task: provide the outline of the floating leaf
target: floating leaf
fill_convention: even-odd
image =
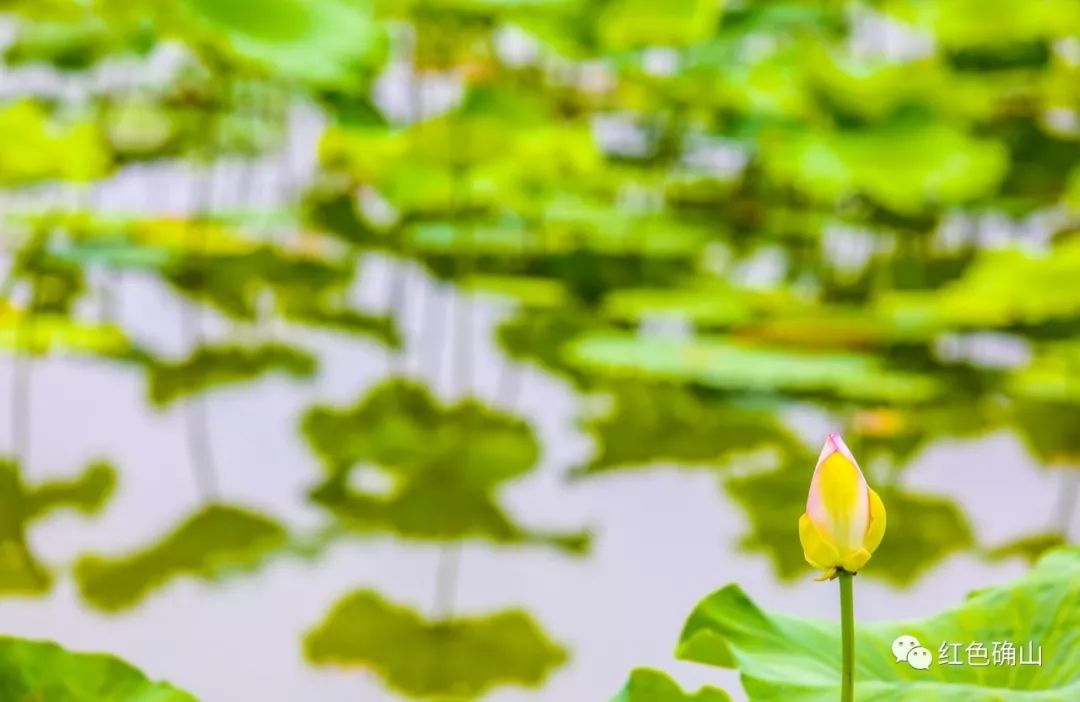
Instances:
[[[80,21],[71,23],[51,22],[21,22],[13,42],[4,50],[4,60],[7,66],[40,63],[48,63],[62,70],[82,70],[94,64],[115,47],[111,45],[107,26],[100,18],[88,17]]]
[[[391,688],[415,697],[451,697],[455,699],[475,699],[492,689],[502,685],[540,686],[551,672],[565,662],[567,655],[563,648],[549,640],[528,614],[518,611],[507,611],[481,618],[456,618],[429,622],[410,609],[388,602],[371,591],[359,591],[346,596],[332,610],[321,624],[307,634],[304,644],[305,656],[317,665],[354,666],[372,670]]]
[[[188,255],[170,265],[166,272],[167,280],[186,294],[208,302],[229,316],[253,322],[266,312],[266,300],[275,300],[282,315],[296,322],[368,334],[393,345],[400,341],[391,319],[367,314],[349,307],[343,302],[355,271],[355,261],[331,262],[269,247],[259,247],[244,253],[214,256]]]
[[[195,697],[166,683],[154,682],[130,665],[113,656],[70,652],[53,643],[39,642],[3,637],[0,641],[0,698],[12,702],[197,702]]]
[[[386,48],[386,38],[370,12],[370,4],[362,2],[349,3],[336,0],[185,0],[181,4],[196,22],[216,35],[237,55],[270,69],[277,75],[325,87],[352,85],[367,72],[372,71],[382,62]]]
[[[214,346],[204,345],[197,348],[185,359],[176,363],[151,361],[147,369],[149,397],[156,406],[165,406],[183,397],[202,392],[210,388],[246,382],[271,372],[284,373],[296,378],[310,378],[316,373],[317,360],[307,352],[281,344],[272,343],[254,347],[246,347],[234,345]]]
[[[91,464],[75,479],[48,481],[35,486],[24,483],[18,463],[9,459],[0,459],[0,595],[39,595],[48,592],[52,581],[51,574],[31,550],[26,538],[27,527],[61,509],[75,510],[85,515],[92,515],[101,510],[112,495],[116,484],[116,470],[110,465],[100,461]]]
[[[1050,252],[1038,254],[1017,248],[983,252],[960,279],[935,292],[931,299],[915,299],[915,308],[936,319],[940,325],[984,327],[1032,326],[1055,321],[1074,319],[1080,309],[1080,291],[1070,283],[1080,276],[1080,242],[1072,241],[1057,246]],[[892,294],[893,305],[901,304],[911,297],[900,294]]]
[[[933,32],[946,47],[957,49],[991,46],[1004,46],[1080,34],[1080,9],[1068,0],[1045,0],[1033,6],[1019,0],[938,0],[932,3],[926,3],[915,0],[897,0],[887,3],[889,13]]]
[[[316,300],[299,295],[291,296],[285,295],[279,301],[283,317],[295,323],[332,329],[338,331],[370,337],[378,340],[389,347],[396,348],[400,346],[402,341],[395,322],[392,317],[372,314],[340,305],[321,304]]]
[[[732,325],[749,321],[758,313],[753,294],[728,288],[712,287],[683,289],[622,289],[614,291],[604,299],[604,313],[613,319],[639,322],[645,319],[658,318],[668,318],[690,322],[698,328],[728,327]]]
[[[63,126],[53,121],[38,103],[24,100],[12,103],[0,109],[0,151],[5,155],[0,164],[0,185],[11,186],[46,180],[91,180],[103,176],[109,168],[109,157],[102,137],[93,125],[86,123]]]
[[[523,308],[516,314],[511,316],[499,326],[497,334],[499,342],[509,357],[518,360],[532,360],[547,370],[572,376],[581,383],[587,382],[587,377],[574,369],[566,363],[560,350],[566,343],[585,332],[592,330],[598,322],[596,318],[585,310],[572,306],[565,306],[549,310],[535,310]]]
[[[43,483],[29,490],[25,497],[27,519],[32,520],[39,519],[58,509],[64,508],[76,510],[85,515],[93,515],[101,510],[114,493],[117,482],[117,471],[111,464],[103,461],[92,462],[77,478],[70,480],[56,480]]]
[[[1080,594],[1080,550],[1057,550],[1044,557],[1031,572],[1011,583],[978,591],[958,606],[923,620],[857,625],[855,662],[856,698],[883,702],[922,699],[962,702],[993,699],[1005,702],[1051,702],[1075,698],[1080,692],[1080,663],[1073,651],[1074,633],[1080,624],[1080,611],[1074,605]],[[705,599],[687,621],[678,650],[679,658],[739,670],[744,688],[752,701],[832,702],[840,697],[840,624],[761,611],[739,587],[732,584]],[[1016,660],[1015,665],[942,665],[937,661],[942,645],[951,642],[983,642],[989,657],[994,642],[1013,644]],[[890,644],[900,635],[912,635],[935,655],[932,670],[923,671],[893,657]],[[1021,664],[1039,655],[1041,665]]]
[[[598,452],[581,471],[591,473],[674,462],[693,465],[723,465],[733,454],[768,448],[790,449],[799,445],[778,420],[774,411],[696,392],[688,388],[661,384],[619,383],[611,388],[613,404],[610,413],[587,420],[586,425],[596,438]]]
[[[973,137],[941,124],[899,124],[858,131],[811,133],[779,133],[763,140],[761,147],[762,166],[780,184],[790,185],[816,199],[826,202],[836,202],[863,194],[885,207],[900,213],[917,214],[929,207],[963,203],[992,193],[1001,182],[1008,166],[1008,155],[1002,144]]]
[[[137,605],[155,590],[180,577],[189,577],[212,580],[232,572],[256,567],[272,552],[286,546],[287,534],[279,524],[265,517],[242,508],[226,505],[210,505],[192,515],[156,544],[128,556],[107,557],[96,555],[81,556],[75,567],[75,578],[84,599],[97,610],[115,612]]]
[[[516,525],[496,502],[495,491],[501,484],[530,472],[538,457],[538,446],[531,430],[525,421],[486,407],[473,398],[448,407],[437,402],[424,387],[405,381],[390,381],[374,388],[354,406],[341,409],[315,407],[303,418],[303,432],[328,469],[328,479],[312,493],[315,500],[356,530],[388,530],[409,538],[442,540],[468,538],[486,538],[501,542],[540,541],[579,551],[584,546],[584,534],[536,534]],[[377,477],[374,484],[364,484],[364,478]]]
[[[787,392],[830,395],[854,399],[918,402],[933,398],[939,391],[937,382],[931,376],[888,369],[877,356],[848,353],[814,353],[742,344],[724,337],[700,336],[687,339],[605,332],[585,336],[564,346],[564,356],[569,363],[581,369],[618,377],[633,374],[659,380],[688,382],[719,389],[758,392]]]
[[[1073,464],[1080,458],[1080,436],[1076,432],[1077,423],[1080,419],[1080,403],[1073,401],[1064,401],[1029,399],[1020,399],[1014,403],[1012,416],[1018,433],[1035,455],[1045,462]]]
[[[1001,561],[1019,557],[1032,564],[1037,561],[1050,550],[1066,545],[1066,539],[1061,533],[1051,532],[1049,533],[1040,533],[1022,537],[994,547],[988,550],[986,556],[990,561]]]
[[[600,38],[606,47],[614,50],[644,46],[679,46],[693,43],[706,39],[716,30],[724,3],[716,0],[677,0],[667,3],[654,3],[647,0],[612,0],[604,4],[604,8],[597,20]]]
[[[531,309],[560,307],[567,302],[567,290],[561,281],[549,278],[504,275],[473,275],[460,281],[462,289],[512,298]]]
[[[52,579],[50,573],[31,551],[26,539],[26,528],[31,519],[31,514],[28,497],[28,489],[23,482],[18,465],[9,459],[2,459],[0,463],[0,595],[40,595],[49,591]]]
[[[34,355],[41,355],[54,352],[121,357],[127,357],[131,351],[130,342],[121,330],[114,325],[82,323],[62,315],[30,315],[24,312],[10,310],[6,311],[0,310],[0,351],[19,351]]]
[[[713,688],[704,688],[694,694],[684,693],[670,677],[658,671],[646,669],[638,669],[633,672],[624,689],[610,702],[730,702],[731,698],[724,691]]]

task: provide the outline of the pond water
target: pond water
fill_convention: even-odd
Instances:
[[[321,469],[295,429],[301,413],[314,402],[345,404],[394,369],[425,379],[448,400],[470,389],[487,401],[527,417],[542,439],[543,457],[538,470],[507,488],[502,500],[520,522],[535,528],[593,530],[592,553],[578,558],[540,547],[506,549],[471,543],[461,551],[454,612],[478,614],[515,606],[529,609],[549,634],[572,650],[572,660],[540,691],[502,689],[486,700],[607,700],[636,665],[666,668],[688,685],[715,681],[735,689],[733,676],[670,660],[685,615],[705,594],[729,582],[738,582],[763,605],[798,614],[836,616],[835,588],[814,582],[811,570],[795,584],[778,584],[766,558],[741,552],[737,544],[747,527],[744,513],[721,489],[715,472],[665,466],[570,482],[566,471],[589,456],[592,441],[575,425],[580,399],[569,385],[535,368],[509,362],[491,342],[491,328],[508,310],[498,299],[463,299],[416,270],[373,259],[366,265],[354,294],[368,308],[386,307],[394,276],[406,276],[406,351],[400,360],[366,341],[272,325],[255,333],[283,336],[318,355],[321,372],[313,383],[270,376],[246,385],[211,392],[204,400],[223,500],[257,508],[296,529],[312,528],[321,519],[304,494]],[[153,675],[181,684],[208,702],[254,699],[273,702],[398,699],[363,672],[317,669],[304,664],[301,637],[340,596],[363,585],[430,613],[440,552],[434,547],[376,538],[337,544],[321,559],[286,558],[215,584],[175,580],[132,611],[110,617],[85,608],[69,578],[42,599],[0,601],[6,633],[56,640],[73,649],[113,651]],[[108,457],[121,471],[118,493],[101,516],[88,520],[65,513],[31,528],[31,546],[49,563],[71,563],[80,553],[125,553],[153,540],[193,510],[200,500],[185,442],[184,407],[159,412],[147,406],[141,373],[102,363],[50,357],[32,366],[28,481],[71,474],[93,457]],[[1002,433],[978,441],[941,443],[922,453],[903,475],[904,485],[953,499],[963,508],[982,543],[996,544],[1045,529],[1057,502],[1058,477],[1037,467],[1015,437]],[[865,619],[896,619],[928,615],[981,586],[1006,580],[1026,569],[1021,561],[988,564],[969,554],[950,558],[905,591],[865,577],[857,586],[857,612]],[[164,355],[184,353],[181,300],[155,280],[127,276],[115,292],[121,322],[137,340]],[[791,419],[811,444],[829,429],[828,418],[796,410]],[[205,312],[203,330],[209,340],[229,329],[229,324]],[[13,374],[1,374],[0,397],[11,397]],[[432,318],[467,324],[444,324],[441,339],[431,332]],[[454,350],[469,351],[467,373]],[[456,382],[471,375],[470,388]]]
[[[509,361],[493,342],[493,327],[511,311],[505,300],[464,297],[414,267],[369,256],[351,294],[368,310],[388,310],[396,289],[405,289],[398,317],[406,341],[400,358],[361,338],[310,331],[274,321],[241,330],[208,310],[198,313],[205,341],[240,334],[263,340],[284,339],[317,355],[320,374],[312,381],[293,381],[275,375],[209,393],[197,402],[206,414],[221,499],[266,513],[297,532],[315,528],[325,518],[305,497],[322,469],[296,429],[301,416],[313,403],[350,404],[368,388],[396,371],[421,379],[447,400],[472,392],[491,404],[529,419],[544,449],[538,468],[499,495],[516,521],[538,530],[591,530],[592,551],[579,558],[548,548],[467,544],[460,550],[453,612],[477,615],[517,607],[529,610],[548,634],[571,650],[571,660],[540,690],[503,688],[484,698],[492,702],[603,702],[619,689],[632,667],[653,666],[670,671],[688,687],[711,682],[736,691],[736,676],[671,660],[684,618],[703,596],[736,581],[764,606],[800,615],[837,616],[836,588],[814,582],[811,570],[794,583],[779,582],[768,559],[738,547],[749,526],[744,511],[722,490],[717,470],[663,465],[571,481],[569,470],[587,460],[595,446],[578,424],[582,401],[570,384],[533,366]],[[314,668],[302,657],[301,638],[344,593],[368,587],[436,616],[435,580],[445,551],[435,546],[374,537],[337,543],[319,559],[284,558],[213,584],[179,578],[123,614],[104,615],[85,606],[71,579],[61,577],[47,597],[0,600],[4,633],[59,642],[71,649],[114,652],[150,674],[189,689],[205,702],[389,701],[398,699],[364,671]],[[100,516],[88,519],[64,512],[30,528],[32,549],[49,564],[70,564],[83,553],[125,553],[151,543],[198,507],[201,497],[188,445],[185,403],[158,412],[146,402],[145,376],[136,369],[104,362],[51,357],[34,361],[29,371],[28,439],[23,453],[24,477],[31,482],[72,475],[92,458],[108,458],[121,472],[117,493]],[[258,208],[291,201],[311,176],[321,117],[297,107],[285,150],[253,162],[225,161],[208,174],[170,164],[129,168],[88,193],[50,187],[3,198],[4,211],[78,205],[88,196],[99,210],[177,216],[196,210],[195,192],[211,192],[210,209]],[[954,500],[970,521],[980,544],[995,545],[1047,530],[1057,510],[1060,476],[1038,466],[1015,436],[1002,432],[976,441],[943,441],[920,453],[900,478],[905,488]],[[1027,566],[1019,559],[993,563],[966,552],[949,557],[905,590],[868,578],[859,578],[856,610],[862,619],[900,619],[931,614],[975,589],[1019,575]],[[94,281],[109,292],[110,313],[139,344],[165,357],[183,357],[198,341],[185,331],[185,301],[156,279],[127,273],[123,278]],[[809,447],[834,428],[827,416],[796,406],[788,418]],[[0,372],[0,428],[9,431],[16,374]],[[86,304],[79,314],[95,318],[102,310]],[[15,437],[0,433],[5,450]],[[267,237],[282,234],[267,223]]]

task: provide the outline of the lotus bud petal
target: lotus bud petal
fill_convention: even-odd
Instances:
[[[839,434],[831,433],[827,439],[819,457],[811,482],[806,509],[799,522],[799,535],[807,563],[822,570],[827,578],[834,577],[841,570],[856,574],[865,565],[882,540],[886,525],[886,513],[880,497],[869,487],[857,462]]]

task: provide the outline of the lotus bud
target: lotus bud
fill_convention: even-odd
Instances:
[[[820,455],[811,481],[806,510],[799,520],[799,534],[806,562],[824,572],[822,579],[834,579],[840,570],[855,573],[863,568],[882,540],[886,526],[886,513],[880,497],[869,487],[857,462],[839,434],[833,432],[827,439]]]

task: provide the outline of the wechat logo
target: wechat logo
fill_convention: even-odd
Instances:
[[[913,668],[919,670],[926,670],[930,668],[932,663],[932,654],[927,648],[923,647],[915,637],[908,635],[901,635],[893,641],[891,649],[897,663],[905,662]]]

